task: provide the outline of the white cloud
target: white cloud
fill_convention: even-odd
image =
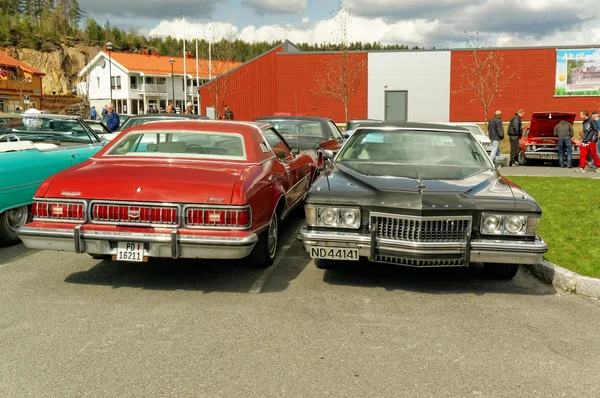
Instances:
[[[496,28],[487,31],[479,27],[496,26],[483,20],[470,21],[476,25],[467,27],[455,22],[456,15],[449,17],[443,13],[439,13],[439,18],[431,18],[423,15],[419,18],[390,20],[386,17],[353,16],[347,20],[348,40],[352,42],[379,42],[383,44],[400,44],[442,48],[465,47],[465,31],[471,32],[480,31],[480,37],[486,37],[491,46],[568,45],[580,45],[600,42],[600,25],[593,14],[586,14],[590,18],[574,23],[580,16],[571,13],[568,19],[565,15],[555,15],[547,10],[560,4],[554,0],[525,0],[525,7],[545,9],[536,16],[535,12],[517,17],[503,23],[508,27],[504,30]],[[212,40],[239,38],[249,42],[282,40],[287,39],[293,42],[314,44],[339,42],[340,20],[347,14],[342,13],[331,19],[309,22],[308,16],[302,19],[302,23],[295,25],[284,23],[276,25],[249,26],[239,27],[226,22],[194,23],[180,19],[161,22],[158,26],[146,33],[151,36],[170,36],[180,38],[185,34],[189,38],[197,37]],[[559,29],[551,28],[557,17],[573,22],[567,27],[563,26]],[[487,15],[495,10],[481,7],[492,6],[484,1],[477,9]],[[374,6],[380,6],[387,1],[397,4],[396,0],[375,0]],[[439,0],[442,5],[449,6],[448,1]],[[502,27],[503,15],[496,25]],[[506,11],[496,10],[499,17]],[[358,3],[364,0],[349,0]]]
[[[254,10],[258,15],[273,14],[302,14],[305,10],[307,6],[307,0],[284,0],[286,1],[278,0],[243,0],[242,4]]]

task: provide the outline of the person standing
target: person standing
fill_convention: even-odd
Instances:
[[[489,138],[492,142],[492,150],[490,154],[490,158],[495,165],[495,159],[500,153],[500,148],[499,150],[500,143],[504,138],[504,133],[503,124],[501,118],[501,111],[497,110],[494,117],[491,118],[488,123],[488,134]]]
[[[175,113],[175,109],[173,104],[171,103],[170,102],[167,106],[166,111],[166,113],[172,114],[170,113]]]
[[[572,146],[571,141],[574,134],[574,130],[572,125],[565,120],[561,120],[554,128],[554,136],[558,137],[558,150],[559,164],[561,168],[565,168],[564,161],[564,153],[566,148],[567,154],[567,164],[568,168],[572,168]]]
[[[234,115],[232,111],[230,109],[228,105],[225,105],[224,118],[226,120],[234,120]]]
[[[185,109],[184,114],[194,114],[193,103],[189,102],[188,102],[186,106],[186,111]]]
[[[118,115],[115,110],[114,112],[113,105],[111,104],[107,104],[106,108],[108,113],[107,128],[112,132],[117,131],[120,125],[120,120]]]
[[[523,109],[519,109],[514,115],[509,124],[507,133],[509,137],[510,141],[510,147],[511,149],[509,165],[514,166],[519,165],[518,160],[519,142],[523,134],[522,125],[522,118],[525,113]]]
[[[97,116],[97,112],[95,106],[92,106],[90,112],[90,119],[92,120],[96,120]]]
[[[596,173],[600,172],[600,160],[597,153],[596,146],[596,141],[597,143],[599,133],[597,124],[589,115],[588,111],[584,109],[580,112],[580,116],[583,120],[582,125],[582,140],[580,152],[580,168],[575,171],[585,172],[588,154],[591,154],[592,158],[592,162],[596,167]]]

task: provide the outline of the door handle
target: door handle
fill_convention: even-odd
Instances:
[[[77,153],[73,153],[72,152],[71,157],[74,158],[80,155]]]

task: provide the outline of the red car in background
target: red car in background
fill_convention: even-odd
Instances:
[[[44,181],[34,196],[33,221],[19,229],[19,235],[28,248],[70,251],[120,261],[146,261],[150,257],[224,259],[250,258],[254,264],[264,267],[272,264],[277,250],[279,224],[305,196],[316,174],[317,152],[291,148],[271,125],[264,123],[198,120],[180,120],[143,124],[127,130],[86,162],[57,174]]]
[[[563,120],[573,124],[577,115],[575,113],[561,112],[533,112],[530,125],[524,128],[524,133],[519,143],[519,148],[518,161],[521,165],[530,164],[541,163],[545,161],[554,161],[558,162],[558,137],[554,137],[554,129],[557,124]],[[571,141],[572,147],[572,160],[574,165],[577,165],[580,157],[580,151],[579,149],[580,141],[574,139]]]

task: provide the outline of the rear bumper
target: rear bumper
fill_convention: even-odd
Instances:
[[[395,257],[426,260],[432,258],[441,259],[440,263],[444,263],[443,259],[451,259],[463,256],[468,258],[464,265],[467,266],[471,263],[498,263],[526,265],[538,263],[548,249],[547,244],[537,236],[535,241],[507,241],[488,239],[474,239],[467,243],[438,243],[440,244],[407,242],[372,237],[368,235],[355,232],[336,232],[309,230],[304,225],[300,231],[298,237],[304,249],[310,254],[313,247],[357,248],[360,256],[375,262],[376,256]]]
[[[19,229],[18,234],[26,247],[34,249],[40,249],[86,253],[96,255],[117,255],[117,242],[135,242],[144,244],[144,256],[149,257],[172,258],[239,259],[249,255],[258,241],[258,236],[251,232],[241,237],[204,236],[192,235],[181,235],[177,229],[173,229],[170,234],[165,234],[101,231],[83,231],[80,225],[72,229],[58,228],[40,228],[24,226]]]

